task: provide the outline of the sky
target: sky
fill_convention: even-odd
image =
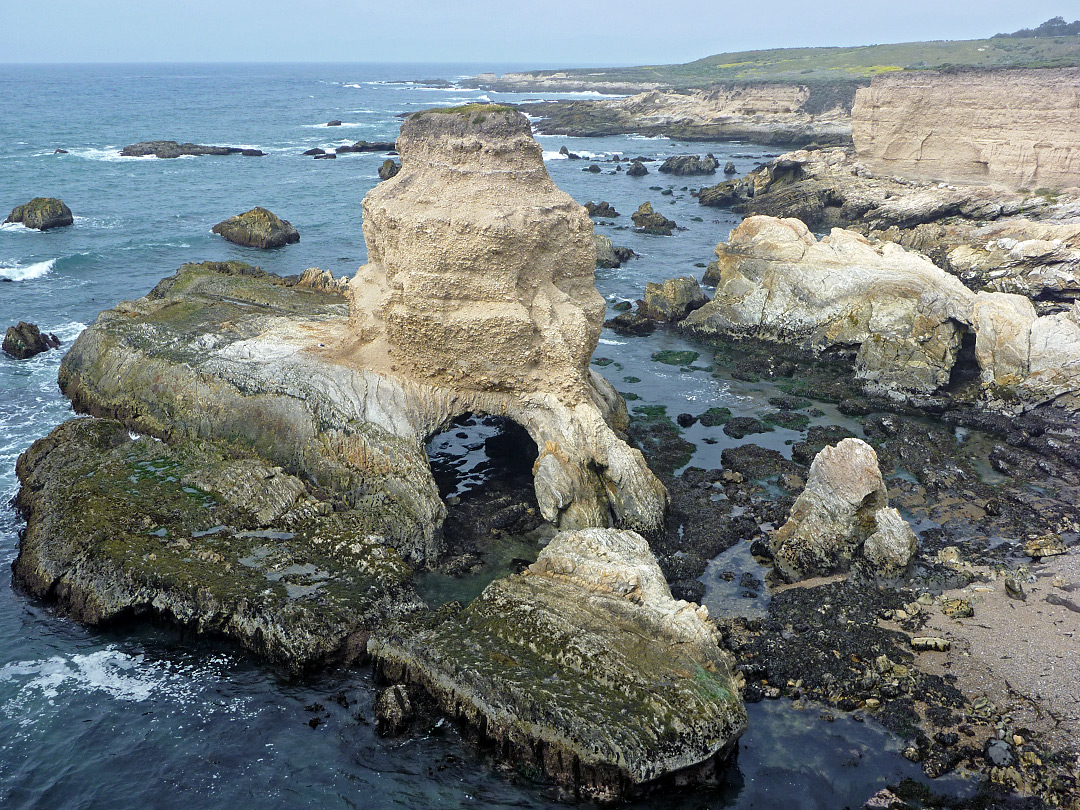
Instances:
[[[52,0],[35,3],[4,0],[0,21],[0,63],[133,62],[410,62],[509,63],[551,66],[654,64],[684,62],[716,53],[763,48],[829,45],[858,45],[938,39],[970,39],[1035,26],[1053,16],[1079,17],[1073,0],[909,0],[882,2],[875,0],[738,0],[621,0],[612,4],[562,0],[519,2],[505,0],[332,0],[318,4],[284,0]]]

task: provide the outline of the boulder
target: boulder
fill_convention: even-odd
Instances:
[[[241,150],[240,154],[243,156],[250,157],[265,156],[266,153],[261,150],[257,149],[250,148],[246,148]]]
[[[274,248],[298,242],[300,237],[296,229],[287,221],[281,219],[267,209],[259,206],[245,213],[237,215],[217,224],[212,228],[212,232],[220,235],[230,242],[244,246],[262,248]]]
[[[599,173],[602,171],[598,164],[591,164],[582,170],[583,171],[591,173]]]
[[[594,234],[593,237],[597,255],[596,264],[597,268],[617,268],[621,266],[621,261],[616,255],[614,247],[610,238],[601,234]]]
[[[377,721],[377,732],[382,735],[390,735],[399,734],[407,728],[415,716],[415,709],[407,689],[403,684],[394,684],[382,690],[377,696],[374,703],[374,710]]]
[[[604,322],[604,326],[620,334],[630,336],[639,336],[651,334],[656,328],[655,320],[634,312],[623,312]]]
[[[627,176],[632,177],[638,177],[648,175],[649,171],[640,160],[634,160],[629,168],[626,172]]]
[[[339,152],[392,152],[396,150],[396,144],[393,142],[369,142],[361,139],[350,146],[337,147]]]
[[[675,222],[654,211],[650,202],[644,202],[631,217],[635,225],[644,233],[658,235],[671,235],[673,229],[678,227]]]
[[[737,173],[737,169],[733,161],[728,161],[725,165],[723,170],[725,175],[733,175]]]
[[[948,382],[974,298],[965,286],[924,258],[891,244],[876,246],[857,233],[837,229],[818,241],[800,220],[750,216],[717,249],[719,274],[715,298],[683,321],[687,328],[702,335],[739,335],[791,343],[811,352],[855,346],[858,376],[878,386],[903,391],[932,392]]]
[[[71,225],[74,221],[71,210],[58,198],[35,198],[27,203],[14,208],[3,223],[20,223],[31,229],[44,230]]]
[[[329,153],[318,154],[313,156],[313,159],[320,160],[332,160],[337,159],[338,156],[336,152],[327,152]]]
[[[386,159],[381,165],[378,170],[378,175],[381,181],[388,180],[396,176],[401,171],[401,165],[390,159]]]
[[[342,121],[337,119],[327,122],[326,127],[338,127],[342,125]]]
[[[631,248],[623,246],[613,246],[613,252],[620,263],[624,263],[633,258],[637,258],[638,256]]]
[[[132,157],[143,157],[152,155],[158,158],[167,159],[172,159],[184,156],[212,156],[236,154],[242,154],[245,150],[239,147],[208,146],[190,143],[179,143],[175,141],[152,141],[126,146],[120,152],[121,156]]]
[[[634,532],[589,529],[557,535],[524,573],[494,582],[455,617],[418,628],[406,624],[397,633],[372,637],[371,652],[381,671],[393,680],[404,678],[424,688],[444,711],[476,727],[501,750],[511,750],[522,765],[543,771],[584,798],[613,801],[638,795],[669,776],[683,783],[713,778],[748,724],[729,656],[717,646],[717,633],[704,608],[674,598],[645,540]]]
[[[696,278],[688,276],[665,280],[663,283],[647,282],[642,310],[642,314],[656,320],[673,322],[682,320],[691,312],[705,305],[707,300]]]
[[[895,577],[904,573],[916,550],[917,540],[912,530],[895,509],[889,508],[885,486],[873,448],[862,440],[850,438],[825,448],[815,457],[806,480],[806,487],[793,504],[788,521],[773,534],[770,540],[776,571],[789,581],[846,571],[859,559],[864,559],[872,573],[885,577]]]
[[[696,155],[674,156],[666,159],[658,170],[663,173],[673,174],[679,176],[689,176],[709,174],[714,174],[719,164],[711,153],[702,158]]]
[[[603,201],[598,203],[588,202],[584,205],[590,217],[609,218],[615,218],[621,216],[610,203]]]
[[[309,149],[303,152],[302,155],[307,156],[314,156],[326,154],[325,150],[321,148],[315,148]]]
[[[46,351],[60,346],[60,340],[53,334],[49,333],[43,334],[37,325],[21,321],[17,325],[8,327],[5,334],[2,345],[2,350],[15,359],[26,359]]]

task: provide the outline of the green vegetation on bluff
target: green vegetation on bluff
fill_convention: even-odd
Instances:
[[[844,47],[783,48],[718,54],[682,64],[599,69],[595,68],[528,72],[539,79],[554,76],[584,82],[655,83],[681,89],[700,87],[719,82],[794,82],[814,84],[840,82],[864,83],[877,74],[901,70],[1049,67],[1080,66],[1080,37],[1000,38],[960,41],[938,41]]]

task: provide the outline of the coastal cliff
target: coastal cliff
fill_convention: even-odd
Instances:
[[[1065,188],[1080,186],[1080,68],[958,72],[916,71],[884,74],[857,92],[852,113],[852,133],[858,158],[877,174],[895,174],[914,179],[990,185],[1006,189]]]
[[[665,136],[689,140],[747,140],[755,142],[798,145],[850,143],[850,114],[855,85],[805,85],[793,83],[745,83],[718,84],[692,91],[673,91],[655,90],[617,99],[547,102],[521,105],[520,109],[539,120],[537,127],[545,134],[591,136],[631,133]]]

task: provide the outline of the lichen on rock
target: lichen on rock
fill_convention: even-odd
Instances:
[[[217,224],[212,229],[213,233],[221,235],[228,241],[245,246],[261,248],[275,248],[300,241],[299,232],[287,220],[283,220],[264,207],[255,207],[249,211],[232,217]]]
[[[29,228],[43,231],[54,228],[72,225],[74,221],[71,210],[58,198],[35,198],[30,201],[13,209],[3,223],[20,223]]]

